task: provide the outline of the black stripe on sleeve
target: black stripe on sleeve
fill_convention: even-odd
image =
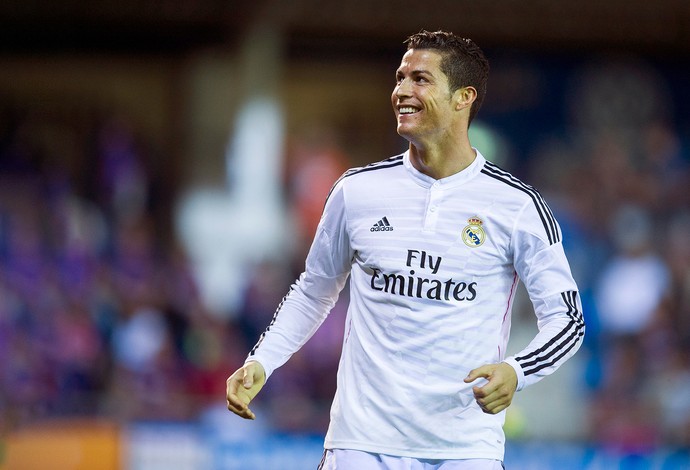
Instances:
[[[578,344],[581,338],[584,334],[584,322],[582,314],[578,308],[576,303],[577,291],[568,291],[561,294],[564,304],[568,307],[567,314],[571,320],[561,331],[548,342],[539,348],[527,355],[515,358],[522,368],[525,375],[533,374],[556,363]]]
[[[561,240],[561,235],[553,213],[539,192],[533,187],[523,182],[509,173],[501,169],[493,163],[487,161],[481,172],[482,173],[506,184],[523,192],[531,198],[542,222],[550,244],[553,245]]]
[[[275,311],[271,321],[265,330],[260,336],[257,342],[254,347],[250,350],[249,356],[253,356],[256,352],[256,351],[263,341],[266,335],[270,330],[273,325],[274,325],[281,310],[283,305],[294,288],[291,287],[288,292],[283,298],[277,307]]]

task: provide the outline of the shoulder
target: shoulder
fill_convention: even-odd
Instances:
[[[351,168],[342,175],[340,179],[341,180],[348,178],[369,176],[373,177],[377,177],[382,175],[397,167],[402,167],[404,163],[403,160],[404,154],[400,154],[377,162],[372,163],[362,167]]]
[[[480,172],[487,178],[490,183],[494,185],[496,190],[505,193],[511,197],[518,198],[524,200],[533,200],[538,198],[543,200],[538,190],[490,161],[486,161]]]
[[[551,244],[557,243],[562,239],[559,227],[552,211],[543,197],[537,189],[521,180],[492,162],[486,161],[481,172],[487,179],[488,183],[492,185],[492,191],[494,195],[498,195],[505,199],[515,201],[520,208],[519,214],[524,222],[540,228],[539,232],[543,231],[543,237]]]
[[[335,191],[342,191],[345,186],[353,184],[357,185],[368,184],[373,180],[386,178],[390,178],[392,172],[396,171],[397,168],[402,168],[404,164],[403,160],[404,154],[400,154],[389,158],[360,167],[355,167],[348,170],[340,176],[331,189],[328,198],[332,196]]]

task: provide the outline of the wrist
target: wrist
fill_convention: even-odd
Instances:
[[[523,389],[525,385],[525,378],[524,373],[521,367],[513,357],[509,357],[502,361],[511,366],[515,372],[517,379],[516,391],[519,391]]]

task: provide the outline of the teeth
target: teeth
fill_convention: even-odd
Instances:
[[[399,113],[402,114],[411,114],[417,112],[417,109],[416,109],[412,107],[402,107],[399,109]]]

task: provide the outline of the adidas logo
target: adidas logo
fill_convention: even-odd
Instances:
[[[372,232],[385,231],[393,231],[393,226],[391,226],[387,218],[385,216],[381,219],[371,227],[370,231]]]

